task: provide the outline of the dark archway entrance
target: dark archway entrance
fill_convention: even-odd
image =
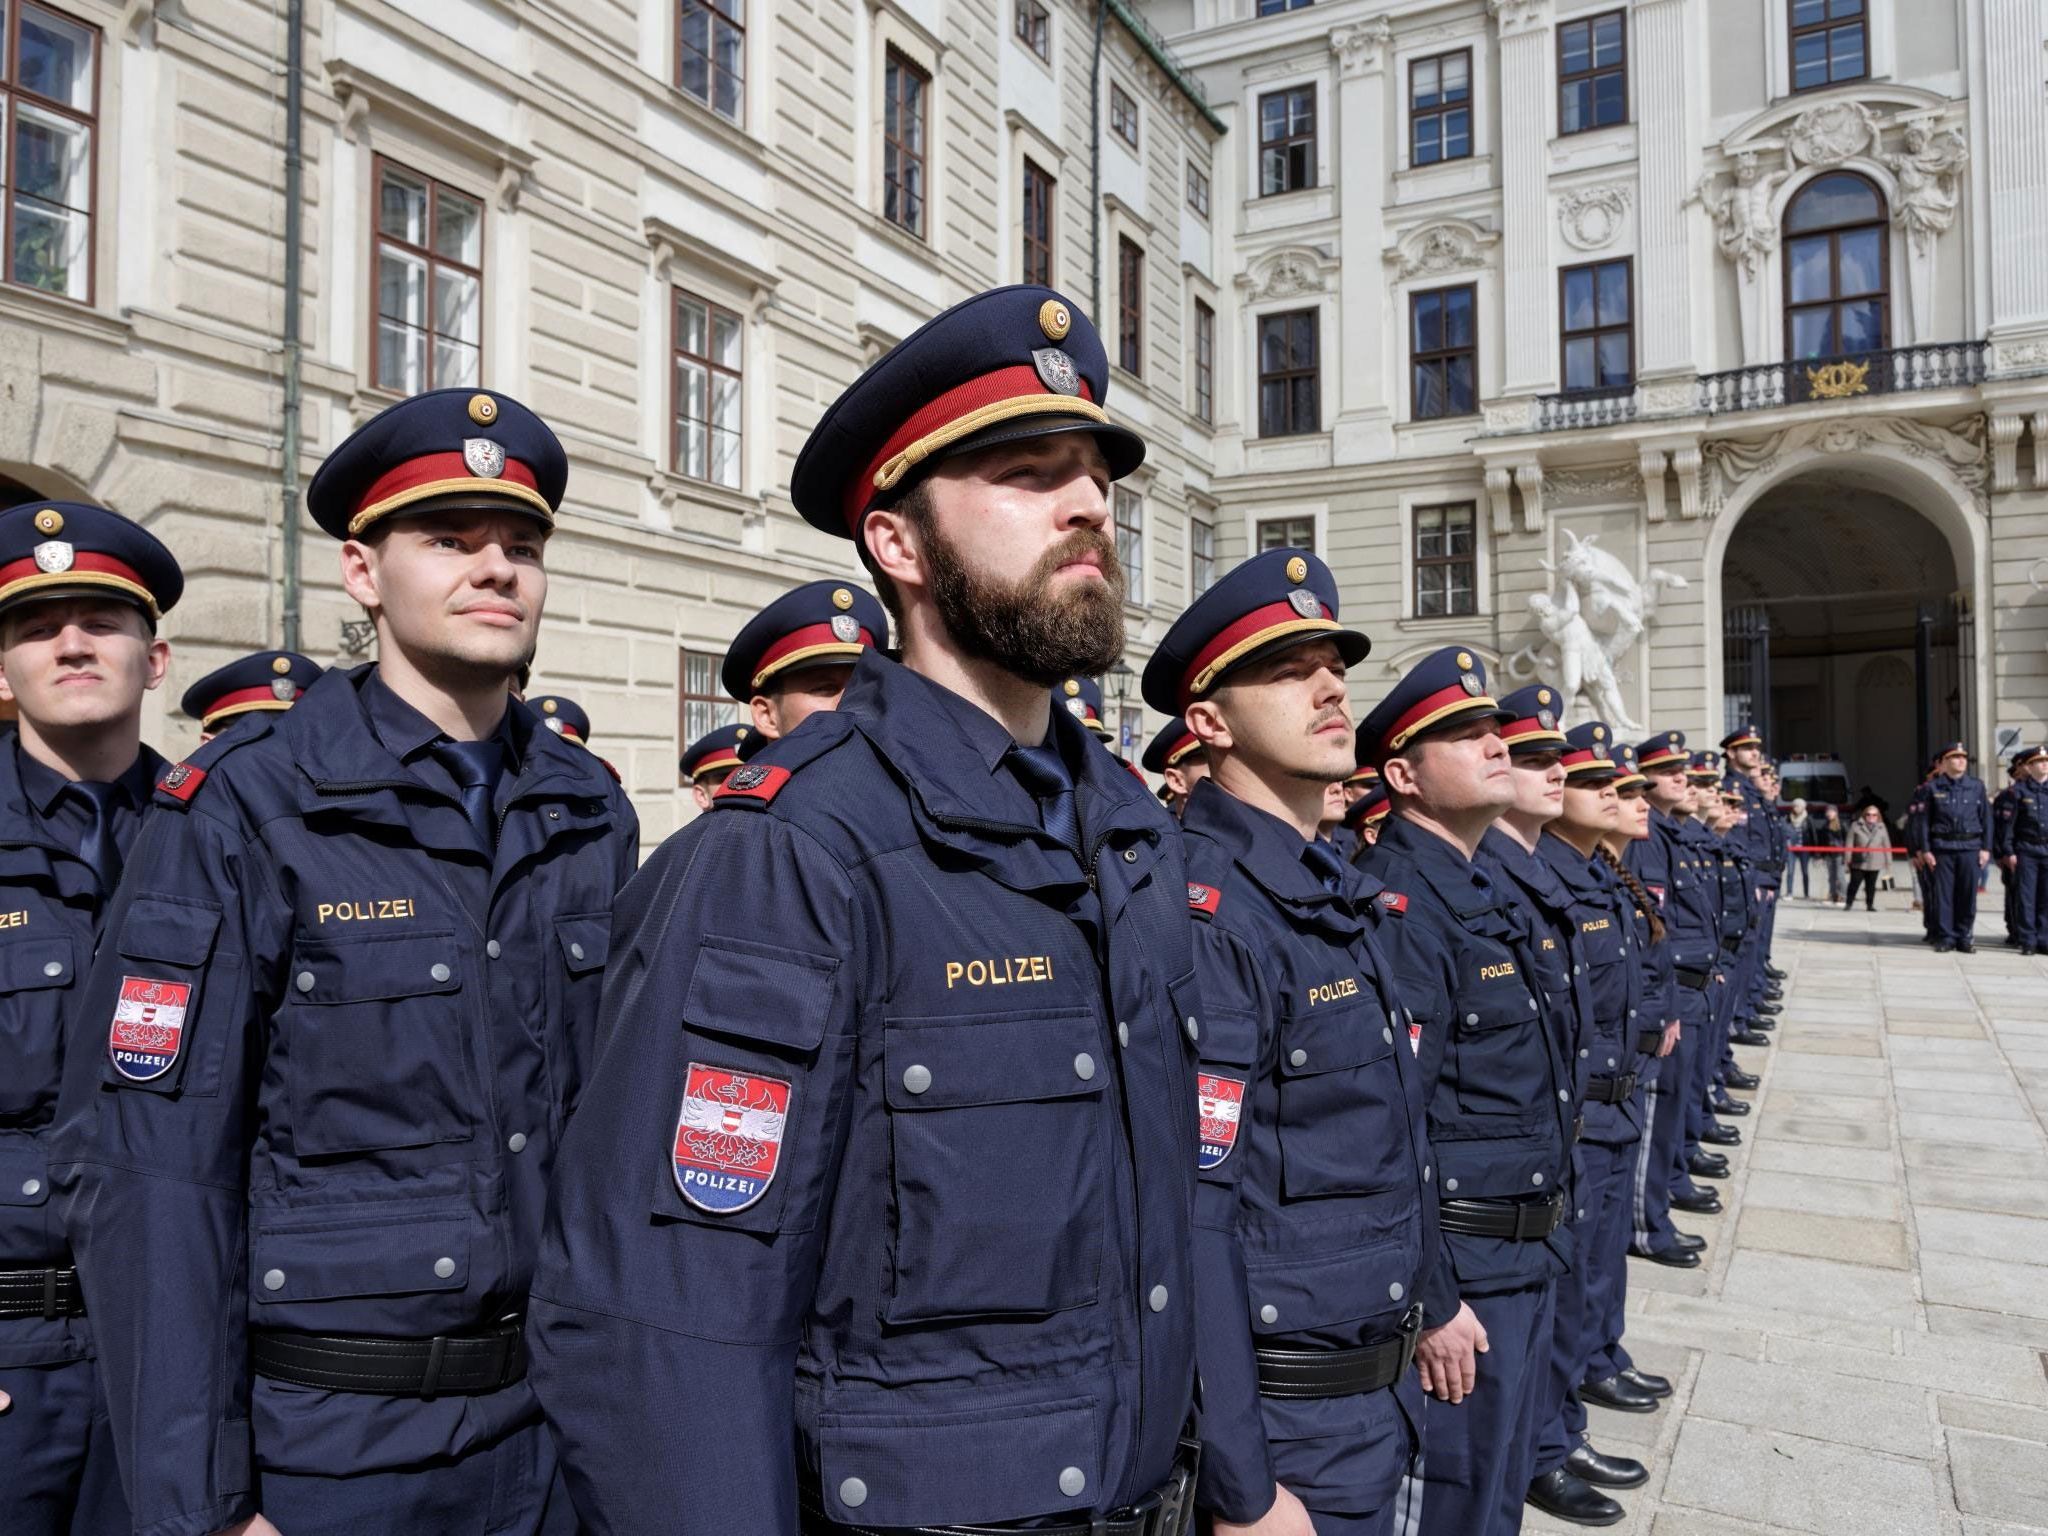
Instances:
[[[1864,484],[1820,474],[1796,477],[1765,492],[1743,515],[1728,543],[1722,567],[1724,683],[1729,723],[1761,727],[1776,758],[1839,758],[1851,798],[1867,785],[1897,810],[1922,775],[1930,744],[1939,739],[1975,740],[1973,627],[1949,541],[1933,523],[1905,502]]]

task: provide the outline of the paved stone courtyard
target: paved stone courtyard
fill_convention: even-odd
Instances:
[[[1937,955],[1918,942],[1919,918],[1898,894],[1884,895],[1874,916],[1794,900],[1780,914],[1776,962],[1791,974],[1774,1048],[1739,1053],[1764,1079],[1723,1189],[1724,1215],[1679,1220],[1710,1240],[1706,1266],[1695,1272],[1631,1263],[1628,1342],[1639,1364],[1673,1379],[1676,1395],[1652,1416],[1591,1409],[1594,1444],[1650,1463],[1650,1485],[1617,1495],[1631,1514],[1615,1531],[1665,1536],[1774,1536],[1782,1531],[1867,1536],[2008,1536],[2048,1530],[2048,1018],[2048,962],[2003,949],[1994,876],[1975,956]],[[1576,1531],[1529,1510],[1529,1531]]]

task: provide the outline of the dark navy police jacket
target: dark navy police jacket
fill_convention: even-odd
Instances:
[[[1913,806],[1919,848],[1932,852],[1952,852],[1991,849],[1991,815],[1985,787],[1980,779],[1967,774],[1955,779],[1938,772],[1921,787]]]
[[[511,703],[503,734],[516,758],[500,788],[496,861],[479,848],[451,780],[427,751],[439,733],[365,668],[325,674],[286,715],[245,720],[166,774],[128,863],[69,1041],[53,1161],[103,1365],[117,1447],[139,1533],[202,1536],[253,1512],[251,1466],[338,1475],[463,1455],[538,1417],[529,1386],[428,1400],[312,1390],[251,1377],[247,1334],[252,1327],[411,1338],[461,1331],[520,1313],[525,1302],[555,1149],[590,1060],[613,899],[636,862],[637,818],[600,761]]]
[[[582,1520],[591,1531],[785,1536],[796,1529],[800,1491],[832,1520],[884,1527],[1099,1515],[1129,1504],[1167,1479],[1193,1403],[1194,1312],[1189,1254],[1197,1143],[1193,1036],[1201,1031],[1180,835],[1163,807],[1064,711],[1053,711],[1055,740],[1075,770],[1085,862],[1040,830],[1038,806],[1003,763],[1010,737],[968,702],[872,650],[862,653],[838,711],[814,716],[727,781],[714,809],[665,844],[624,894],[604,1004],[607,1050],[565,1146],[530,1316],[533,1374]]]
[[[1579,965],[1583,965],[1588,1006],[1587,1025],[1577,1048],[1581,1067],[1589,1078],[1641,1073],[1651,1057],[1636,1050],[1640,1031],[1660,1025],[1645,998],[1644,970],[1639,958],[1634,905],[1613,874],[1596,858],[1589,859],[1559,837],[1547,832],[1538,842],[1538,854],[1550,866],[1568,897],[1567,917],[1574,930]],[[1613,1146],[1633,1144],[1640,1136],[1640,1095],[1618,1104],[1588,1100],[1582,1106],[1582,1140]]]

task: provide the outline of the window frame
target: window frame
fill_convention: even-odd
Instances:
[[[1117,545],[1118,557],[1126,576],[1126,603],[1143,607],[1148,602],[1145,540],[1145,495],[1135,488],[1119,483],[1113,489],[1111,516],[1112,537]],[[1131,534],[1134,557],[1127,557],[1124,550],[1124,535]],[[1135,521],[1127,521],[1124,514],[1127,506],[1135,508]]]
[[[1258,389],[1258,437],[1262,440],[1313,435],[1321,431],[1320,352],[1320,307],[1312,306],[1260,314],[1255,317],[1254,335],[1256,380]],[[1291,329],[1294,322],[1306,320],[1313,352],[1313,361],[1308,368],[1291,367],[1268,371],[1265,365],[1265,344],[1268,325],[1285,324]],[[1266,386],[1270,380],[1286,383],[1284,418],[1288,424],[1282,430],[1270,430],[1265,408]],[[1292,382],[1303,377],[1309,378],[1313,385],[1313,422],[1306,426],[1294,418]]]
[[[1118,236],[1117,308],[1118,318],[1116,362],[1121,369],[1135,378],[1144,378],[1143,366],[1146,257],[1145,248],[1121,232]]]
[[[1259,19],[1286,14],[1312,6],[1316,0],[1256,0],[1255,19]]]
[[[884,46],[883,73],[883,116],[882,219],[889,225],[922,242],[929,243],[929,214],[931,199],[930,149],[919,151],[909,149],[897,134],[903,115],[903,92],[897,90],[895,114],[889,110],[888,75],[894,67],[918,82],[916,110],[918,137],[925,145],[930,146],[930,95],[933,84],[933,75],[892,42]],[[905,207],[902,175],[890,176],[890,157],[893,150],[900,166],[905,157],[914,161],[922,173],[922,190],[917,194],[917,219],[914,225],[901,216]],[[889,213],[889,192],[893,183],[897,193],[897,214]]]
[[[443,384],[434,375],[434,364],[433,283],[435,265],[445,265],[476,277],[478,298],[477,385],[484,381],[489,328],[485,318],[489,313],[487,279],[489,199],[381,153],[373,156],[369,218],[370,239],[367,367],[370,389],[403,396],[409,393],[403,386],[386,385],[378,378],[379,355],[379,252],[388,239],[396,248],[427,260],[426,376],[419,390],[471,386]],[[436,254],[431,247],[417,247],[383,234],[380,219],[382,185],[388,167],[428,184],[426,231],[430,242],[436,223],[439,194],[444,187],[477,206],[479,263],[475,269]]]
[[[99,171],[103,140],[105,32],[99,25],[39,0],[18,0],[5,12],[4,69],[0,69],[0,126],[5,128],[6,143],[0,147],[0,242],[0,286],[90,308],[97,302],[97,247],[100,234]],[[85,240],[86,280],[81,298],[21,281],[15,275],[15,202],[20,182],[16,157],[15,102],[23,97],[50,114],[84,125],[87,137],[87,191]],[[91,45],[91,111],[86,113],[21,86],[17,81],[20,67],[20,29],[24,11],[30,7],[88,33]]]
[[[1406,341],[1409,355],[1409,421],[1419,423],[1468,419],[1479,414],[1481,407],[1479,286],[1475,281],[1416,289],[1409,292]],[[1472,343],[1465,347],[1435,349],[1425,353],[1415,346],[1416,306],[1429,297],[1446,295],[1463,290],[1470,295],[1472,312]],[[1449,364],[1451,359],[1464,354],[1472,358],[1473,405],[1469,411],[1446,410],[1440,414],[1420,415],[1420,392],[1415,389],[1416,371],[1425,364],[1443,364],[1445,372],[1447,405]]]
[[[1481,534],[1476,500],[1418,503],[1409,508],[1409,530],[1408,553],[1410,570],[1409,593],[1412,618],[1426,622],[1445,619],[1475,617],[1479,612],[1479,546]],[[1419,549],[1425,514],[1461,511],[1467,514],[1471,538],[1470,551],[1464,558],[1448,554],[1425,557]],[[1462,566],[1469,566],[1471,579],[1467,585],[1469,607],[1454,609],[1447,603],[1442,613],[1424,613],[1421,585],[1423,571]],[[1443,530],[1447,550],[1451,530],[1446,520]]]
[[[1193,350],[1194,415],[1202,424],[1213,426],[1215,421],[1214,396],[1216,329],[1216,316],[1214,308],[1198,296],[1193,299],[1195,343]]]
[[[1787,27],[1786,36],[1787,94],[1794,95],[1824,90],[1840,85],[1871,79],[1871,56],[1872,36],[1871,0],[1864,0],[1861,12],[1850,22],[1824,17],[1822,21],[1799,24],[1796,19],[1797,0],[1783,0]],[[1835,30],[1849,26],[1861,28],[1863,42],[1861,73],[1836,78],[1833,74],[1831,45],[1827,49],[1828,77],[1818,83],[1803,86],[1798,83],[1798,43],[1802,37],[1819,35],[1830,38]],[[1823,0],[1824,8],[1831,9],[1833,0]]]
[[[1893,347],[1893,298],[1891,244],[1891,204],[1884,190],[1871,176],[1837,165],[1807,180],[1786,201],[1778,225],[1781,292],[1783,358],[1786,363],[1820,363],[1833,359],[1870,357]],[[1797,315],[1822,309],[1837,310],[1845,303],[1867,301],[1874,296],[1880,305],[1880,345],[1873,350],[1852,352],[1840,349],[1812,358],[1798,357],[1794,343],[1794,328]],[[1795,206],[1810,189],[1833,176],[1850,176],[1866,184],[1877,203],[1877,219],[1830,225],[1793,232],[1787,228]],[[1840,241],[1842,234],[1866,230],[1876,231],[1879,257],[1879,287],[1872,293],[1844,296],[1840,289]],[[1829,299],[1796,303],[1792,296],[1793,270],[1791,242],[1826,235],[1829,245]],[[1841,340],[1837,314],[1836,339]]]
[[[1630,77],[1631,63],[1627,9],[1619,8],[1587,16],[1574,16],[1568,21],[1558,21],[1555,31],[1555,61],[1557,80],[1557,130],[1560,138],[1627,124],[1632,121],[1631,84]],[[1574,84],[1595,82],[1608,75],[1619,75],[1621,82],[1621,116],[1611,123],[1589,122],[1571,129],[1565,126],[1565,103],[1567,89]],[[1600,66],[1595,61],[1595,29],[1599,23],[1611,19],[1619,21],[1620,59],[1619,64]],[[1588,31],[1588,68],[1568,74],[1565,67],[1565,35],[1568,29],[1583,25]],[[1589,95],[1589,104],[1597,98]]]
[[[1021,157],[1019,185],[1020,249],[1019,281],[1026,284],[1053,285],[1058,179],[1026,154]],[[1043,235],[1034,235],[1032,221],[1034,186],[1043,186],[1037,201],[1043,217]],[[1041,265],[1034,267],[1034,249]]]
[[[1141,134],[1137,102],[1133,96],[1113,79],[1109,83],[1110,88],[1108,108],[1110,131],[1134,153],[1139,152]]]
[[[1420,168],[1470,159],[1474,154],[1475,100],[1473,50],[1468,46],[1411,59],[1408,68],[1408,153],[1410,168]],[[1464,57],[1467,77],[1463,104],[1442,105],[1442,66],[1445,61],[1460,56]],[[1434,63],[1439,66],[1439,105],[1427,108],[1417,108],[1416,101],[1415,73],[1418,67]],[[1464,150],[1455,156],[1442,153],[1442,119],[1456,111],[1463,111],[1467,117]],[[1424,161],[1417,158],[1417,126],[1422,120],[1437,118],[1439,153],[1435,159]]]
[[[1206,507],[1191,506],[1188,513],[1188,601],[1192,602],[1213,586],[1219,575],[1216,548],[1216,521]],[[1206,539],[1198,539],[1197,528],[1206,530]],[[1207,575],[1206,581],[1199,578],[1204,568]]]
[[[693,482],[741,493],[745,492],[747,420],[746,386],[747,318],[744,313],[676,283],[671,283],[669,308],[668,415],[670,472]],[[729,487],[708,473],[715,459],[712,452],[714,424],[709,416],[702,423],[706,436],[706,476],[693,475],[681,465],[681,431],[683,420],[677,382],[678,364],[686,359],[703,367],[707,375],[705,401],[708,412],[714,397],[713,383],[720,374],[735,380],[740,404],[740,424],[738,428],[735,460],[738,470],[738,483]],[[722,315],[734,321],[739,333],[740,365],[735,370],[719,363],[711,356],[686,353],[680,345],[680,307],[685,301],[702,305],[706,312],[705,329],[706,347],[711,347],[715,318]]]
[[[1191,157],[1186,161],[1185,174],[1185,202],[1187,207],[1205,222],[1210,221],[1212,206],[1212,184],[1208,173]]]
[[[742,705],[725,694],[719,681],[725,660],[725,652],[715,653],[694,649],[688,644],[678,645],[678,739],[676,752],[678,761],[678,787],[688,789],[692,780],[680,770],[680,758],[697,739],[725,724],[751,723]],[[694,657],[707,661],[711,692],[700,694],[689,691],[689,662]],[[714,717],[713,723],[700,730],[692,730],[690,723],[690,708],[692,704],[708,705]]]
[[[1052,57],[1051,29],[1052,21],[1050,8],[1040,0],[1014,0],[1012,35],[1035,57],[1049,65]],[[1030,35],[1035,30],[1037,41]]]
[[[1259,134],[1257,145],[1260,198],[1278,197],[1315,189],[1319,186],[1317,155],[1319,120],[1319,90],[1313,81],[1284,86],[1257,94],[1254,105]],[[1287,101],[1284,128],[1291,126],[1293,118],[1293,98],[1306,93],[1309,127],[1305,133],[1284,132],[1280,138],[1268,140],[1265,136],[1265,104],[1278,98]],[[1306,146],[1304,181],[1296,185],[1283,185],[1270,189],[1266,186],[1266,165],[1268,153],[1278,149],[1283,167],[1292,166],[1294,148]]]
[[[726,16],[714,0],[674,0],[673,11],[676,36],[673,79],[676,89],[723,120],[738,125],[744,125],[746,119],[747,77],[745,70],[747,59],[747,30],[744,0],[740,0],[738,18]],[[737,111],[728,115],[716,105],[716,78],[720,70],[713,55],[704,55],[711,95],[699,97],[683,83],[683,67],[686,48],[683,23],[687,11],[698,8],[711,14],[714,41],[717,27],[722,23],[740,34],[741,71],[737,78],[738,94]]]
[[[1253,518],[1250,542],[1250,554],[1255,555],[1274,549],[1290,548],[1301,549],[1311,554],[1318,554],[1316,536],[1316,519],[1313,513],[1296,513]],[[1271,528],[1290,528],[1305,524],[1308,536],[1300,541],[1283,536],[1277,543],[1266,543],[1266,529]]]
[[[1628,255],[1563,266],[1558,269],[1559,325],[1559,392],[1569,395],[1593,395],[1631,391],[1636,385],[1637,343],[1634,298],[1633,255]],[[1570,383],[1565,359],[1568,342],[1576,339],[1593,338],[1597,371],[1600,338],[1618,332],[1625,333],[1628,345],[1627,379],[1622,385],[1596,384],[1575,388]],[[1625,277],[1627,317],[1622,325],[1604,325],[1598,322],[1599,273],[1603,268],[1623,267]],[[1569,277],[1575,273],[1591,273],[1594,286],[1594,325],[1573,330],[1568,326],[1566,293]]]

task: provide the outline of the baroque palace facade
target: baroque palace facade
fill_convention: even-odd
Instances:
[[[349,427],[414,389],[480,383],[527,400],[560,430],[573,462],[534,685],[580,699],[656,840],[689,813],[674,770],[681,745],[732,714],[714,682],[725,642],[757,607],[793,583],[858,569],[788,506],[789,466],[822,407],[874,357],[940,307],[995,282],[1048,279],[1092,311],[1115,363],[1110,408],[1152,443],[1148,465],[1115,495],[1134,672],[1194,590],[1254,547],[1310,542],[1331,560],[1376,651],[1355,673],[1362,704],[1416,653],[1457,638],[1518,677],[1540,668],[1602,713],[1718,734],[1729,709],[1883,787],[1910,771],[1907,721],[1993,752],[2003,727],[2038,736],[2048,701],[2048,262],[2048,94],[2038,0],[710,0],[303,0],[297,92],[290,91],[291,0],[16,0],[4,8],[5,270],[0,272],[0,495],[93,497],[156,527],[186,563],[189,595],[165,625],[178,654],[149,734],[174,755],[197,730],[167,712],[182,685],[236,652],[289,640],[327,664],[365,659],[369,638],[310,522],[295,559],[280,510]],[[1104,683],[1132,751],[1153,725],[1122,673]]]

